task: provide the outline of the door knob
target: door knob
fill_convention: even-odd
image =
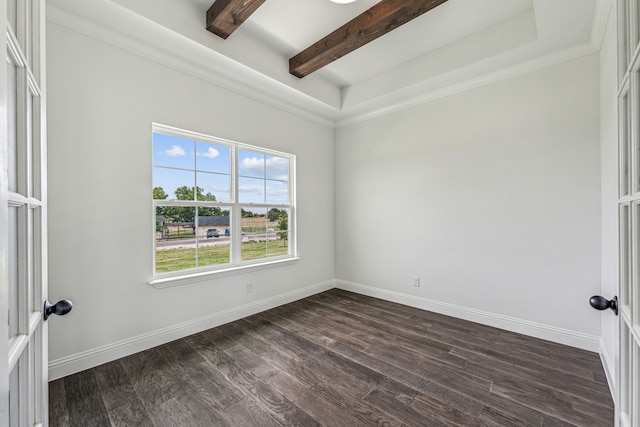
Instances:
[[[66,314],[72,310],[73,306],[72,302],[69,300],[61,300],[54,304],[50,304],[48,300],[45,300],[44,307],[44,320],[46,321],[51,314],[62,315]]]
[[[595,309],[600,310],[605,310],[609,308],[618,316],[618,301],[617,296],[614,296],[613,299],[609,300],[601,296],[592,296],[589,301],[591,306]]]

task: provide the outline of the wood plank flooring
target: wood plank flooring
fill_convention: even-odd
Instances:
[[[613,404],[598,355],[577,349],[336,289],[178,340],[50,383],[50,422],[53,427],[142,426],[336,426],[614,426]]]

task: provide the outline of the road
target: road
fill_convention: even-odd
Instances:
[[[196,245],[195,238],[188,238],[190,239],[162,240],[156,241],[156,250],[167,250],[179,248],[195,248]],[[199,240],[200,246],[212,246],[229,245],[230,237],[229,237],[223,235],[217,238],[214,237],[210,238],[200,237]],[[255,234],[243,236],[243,242],[250,241],[266,240],[267,235],[263,233],[264,234]],[[278,240],[278,236],[274,233],[269,233],[269,240]]]

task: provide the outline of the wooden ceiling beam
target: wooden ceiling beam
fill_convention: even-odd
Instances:
[[[289,60],[289,72],[295,76],[302,78],[393,30],[447,1],[448,0],[383,0],[369,9]]]
[[[224,39],[225,39],[234,31],[254,12],[267,0],[216,0],[211,6],[206,14],[206,29]]]

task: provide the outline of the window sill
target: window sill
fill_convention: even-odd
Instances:
[[[245,265],[216,270],[205,271],[175,276],[157,278],[150,281],[149,284],[159,289],[190,284],[203,281],[245,273],[280,267],[294,264],[301,257],[293,257],[284,259]]]

